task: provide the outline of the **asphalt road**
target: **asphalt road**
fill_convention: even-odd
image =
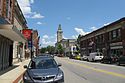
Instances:
[[[63,58],[55,57],[55,59],[58,63],[62,63],[62,67],[61,68],[64,72],[65,79],[65,83],[125,83],[125,66],[119,66],[107,64],[103,64],[95,62],[89,62],[76,60],[65,58]]]

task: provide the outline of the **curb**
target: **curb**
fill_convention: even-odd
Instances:
[[[25,71],[17,78],[15,78],[17,79],[12,82],[14,83],[23,83],[23,79],[22,78]]]

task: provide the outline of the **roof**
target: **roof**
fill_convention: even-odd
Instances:
[[[95,33],[99,31],[110,27],[122,22],[125,22],[125,17],[122,18],[114,22],[109,24],[109,25],[104,26],[94,31],[92,31],[92,32],[87,34],[83,36],[81,36],[81,38],[84,37],[89,36],[91,34]]]

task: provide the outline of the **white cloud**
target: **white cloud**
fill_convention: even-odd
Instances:
[[[44,18],[44,15],[43,17],[40,13],[36,13],[34,10],[33,12],[31,6],[34,2],[34,0],[17,0],[21,9],[23,13],[26,18]]]
[[[96,27],[91,27],[90,29],[93,31],[99,29]]]
[[[41,22],[37,22],[38,26],[39,25],[43,24]]]
[[[44,35],[43,37],[44,39],[48,39],[50,37],[48,35]]]
[[[26,14],[30,14],[31,12],[31,7],[30,0],[17,0],[21,8],[23,13]]]
[[[106,26],[110,24],[110,21],[109,23],[105,23],[104,26]]]
[[[57,40],[56,39],[56,35],[51,36],[47,35],[44,35],[41,40],[42,46],[45,47],[49,45],[50,45],[54,46]]]
[[[81,35],[85,35],[89,33],[90,32],[85,32],[83,29],[79,28],[75,28],[75,30],[79,36],[79,33]]]
[[[34,2],[34,0],[30,0],[30,3],[33,4]]]
[[[30,18],[44,18],[44,16],[40,15],[42,14],[37,13],[35,14]]]
[[[35,24],[42,25],[46,25],[46,23],[38,22]]]

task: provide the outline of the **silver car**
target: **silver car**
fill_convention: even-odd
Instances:
[[[64,83],[64,75],[63,71],[58,67],[62,65],[60,64],[57,65],[56,60],[55,62],[54,58],[47,56],[38,56],[40,57],[36,57],[31,60],[28,66],[25,65],[24,68],[27,68],[26,72],[25,72],[23,77],[24,83]]]

